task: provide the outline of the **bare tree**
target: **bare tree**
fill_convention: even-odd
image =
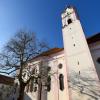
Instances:
[[[16,72],[16,70],[18,70],[18,74],[14,74],[17,75],[20,85],[19,96],[18,100],[23,100],[24,98],[24,92],[25,86],[29,83],[31,79],[36,77],[37,76],[33,75],[32,70],[31,71],[27,69],[28,74],[29,78],[26,80],[25,80],[22,78],[26,75],[24,74],[23,73],[25,68],[27,68],[28,63],[30,60],[31,59],[42,52],[48,49],[48,47],[46,43],[47,42],[39,42],[36,37],[34,33],[30,32],[23,31],[19,31],[7,44],[5,47],[6,48],[2,51],[4,52],[0,54],[0,66],[1,70],[0,73],[11,74]]]

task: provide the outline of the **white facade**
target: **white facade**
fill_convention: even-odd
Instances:
[[[32,69],[32,65],[36,65],[36,74],[38,74],[42,69],[43,66],[45,68],[43,69],[48,69],[46,68],[50,67],[50,70],[49,75],[51,79],[50,82],[51,83],[49,92],[48,90],[47,92],[47,86],[44,80],[46,79],[42,79],[41,81],[42,85],[42,89],[39,82],[39,84],[35,84],[33,87],[33,91],[30,91],[31,89],[30,83],[26,88],[25,96],[25,100],[100,100],[100,86],[99,80],[97,74],[100,76],[100,64],[96,62],[98,61],[96,60],[99,56],[100,58],[100,42],[95,44],[90,44],[89,47],[88,46],[84,33],[82,29],[81,24],[77,16],[75,9],[72,7],[68,7],[64,12],[62,15],[62,23],[63,27],[62,31],[63,33],[64,49],[55,48],[48,51],[43,54],[45,55],[41,55],[37,57],[36,57],[32,60],[31,61],[31,67]],[[89,49],[90,46],[90,48],[92,54],[92,58]],[[41,61],[43,65],[42,67],[41,65]],[[55,51],[56,52],[51,52],[51,51]],[[96,70],[97,68],[97,73],[96,74]],[[43,72],[46,76],[45,72]],[[28,86],[28,90],[27,92],[27,88]],[[37,90],[34,91],[34,88],[35,89]],[[92,59],[93,56],[93,61]],[[93,62],[94,59],[94,64]],[[95,67],[94,65],[95,62]]]
[[[51,88],[49,92],[47,92],[47,86],[44,86],[45,83],[43,81],[42,84],[41,99],[42,100],[58,100],[63,99],[63,100],[68,97],[68,87],[66,74],[67,72],[65,65],[66,67],[64,56],[64,52],[63,50],[57,53],[49,55],[51,56],[44,57],[40,57],[35,60],[35,62],[39,62],[37,64],[39,68],[39,66],[41,61],[44,62],[44,63],[47,68],[48,65],[51,69],[50,73],[51,75],[50,74],[51,78]],[[40,91],[39,93],[39,87],[36,92],[28,92],[28,93],[26,92],[27,95],[33,100],[41,100],[39,99],[39,95]],[[63,91],[59,89],[59,75],[62,74],[63,74],[64,78],[64,89]],[[61,69],[58,67],[60,63],[61,65],[62,63],[62,67]],[[34,98],[33,96],[34,93]],[[34,63],[34,60],[33,61]]]
[[[36,58],[34,62],[34,59],[33,62],[37,64],[39,68],[39,66],[41,61],[42,61],[46,62],[47,66],[51,67],[51,74],[52,72],[51,79],[51,89],[48,93],[47,88],[48,87],[42,86],[41,96],[41,99],[39,99],[39,95],[40,93],[38,88],[36,92],[28,92],[28,93],[26,92],[25,100],[72,100],[72,96],[72,95],[68,90],[68,80],[67,82],[68,78],[67,80],[68,69],[66,65],[65,54],[64,55],[64,50],[60,50],[62,51],[52,54],[51,54],[48,56]],[[89,81],[89,79],[86,78],[86,79],[82,77],[79,79],[78,75],[75,72],[75,75],[73,79],[74,83],[76,80],[77,82],[76,84],[75,82],[74,89],[76,89],[74,98],[76,97],[78,98],[78,96],[83,99],[80,100],[88,100],[89,100],[90,97],[90,100],[94,100],[97,98],[99,99],[97,100],[99,100],[100,96],[99,95],[100,90],[99,88],[95,89],[93,88],[94,84],[92,83],[95,83],[91,81],[91,78],[89,83],[88,79]],[[87,88],[87,91],[86,89],[84,90],[83,91],[82,95],[80,91],[80,93],[77,97],[77,89],[76,85],[77,87],[77,84],[80,88],[79,87],[78,89],[81,89],[79,90],[82,91],[81,85],[80,87],[79,80],[81,83],[82,81],[84,85],[88,85],[92,84],[92,88]],[[62,90],[60,89],[59,80],[59,75],[62,74],[64,75],[64,90]],[[58,67],[60,63],[61,65],[62,63],[62,68],[60,68]],[[80,99],[73,99],[74,100],[78,100]],[[98,64],[98,68],[100,65],[100,64]],[[84,96],[82,96],[84,92],[85,96],[84,94]],[[93,51],[90,52],[93,53]],[[100,55],[99,56],[100,58]],[[97,69],[97,66],[96,67]]]
[[[95,64],[96,70],[100,81],[100,60],[99,60],[100,59],[100,41],[92,42],[89,46],[90,47],[91,55],[92,55],[92,57]],[[100,34],[100,33],[99,33]],[[99,61],[98,60],[99,60]]]
[[[62,17],[63,29],[62,28],[63,35],[64,47],[65,55],[66,65],[68,69],[67,72],[69,83],[69,94],[71,94],[71,97],[70,95],[69,99],[74,100],[80,100],[82,97],[82,100],[91,100],[100,99],[100,95],[99,97],[100,91],[100,85],[99,81],[94,64],[89,50],[88,45],[86,41],[82,27],[80,21],[77,16],[75,9],[73,7],[69,7],[64,11],[66,12],[62,13]],[[92,92],[97,92],[95,93],[99,95],[93,96],[89,96],[95,94]]]

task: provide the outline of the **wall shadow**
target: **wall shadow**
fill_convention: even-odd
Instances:
[[[25,100],[32,100],[25,92],[24,99]]]

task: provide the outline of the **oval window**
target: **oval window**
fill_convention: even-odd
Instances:
[[[59,69],[62,69],[63,65],[60,63],[58,66]]]

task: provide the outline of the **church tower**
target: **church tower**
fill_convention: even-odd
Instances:
[[[63,38],[64,46],[65,58],[67,66],[67,73],[69,88],[69,92],[70,100],[99,100],[100,98],[100,89],[99,85],[100,85],[95,68],[90,52],[88,46],[83,30],[78,16],[74,7],[70,6],[65,9],[61,16],[62,18],[62,26]]]

